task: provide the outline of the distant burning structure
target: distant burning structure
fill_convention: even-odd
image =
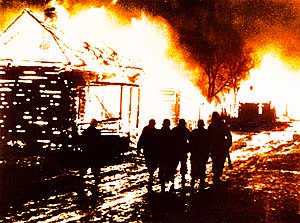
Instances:
[[[276,120],[276,113],[275,108],[272,108],[271,103],[241,103],[239,109],[238,116],[241,121],[245,121],[252,122],[250,121],[272,122]]]
[[[238,116],[237,118],[230,118],[226,120],[230,126],[231,130],[238,131],[247,131],[249,132],[254,131],[267,130],[279,128],[286,125],[287,124],[276,121],[277,117],[276,116],[276,111],[274,107],[272,107],[270,102],[268,103],[252,103],[246,102],[248,103],[240,103],[239,105]]]

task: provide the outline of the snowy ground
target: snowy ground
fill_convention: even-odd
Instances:
[[[148,192],[146,185],[148,177],[142,157],[136,155],[134,151],[129,152],[116,164],[103,167],[101,171],[101,182],[94,188],[91,173],[86,174],[84,185],[80,184],[80,179],[77,171],[66,171],[57,177],[43,183],[22,184],[10,185],[9,190],[1,188],[1,198],[0,221],[5,222],[254,222],[300,222],[300,124],[296,122],[284,131],[277,131],[245,134],[234,133],[234,144],[231,150],[231,157],[234,166],[234,170],[225,169],[224,179],[228,182],[219,188],[208,187],[204,190],[198,190],[192,191],[188,183],[185,189],[181,189],[179,173],[176,179],[175,191],[164,194],[160,194],[160,188],[157,180],[152,192]],[[208,164],[208,183],[211,183],[210,164]],[[1,176],[1,181],[6,180]]]

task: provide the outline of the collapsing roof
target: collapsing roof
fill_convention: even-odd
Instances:
[[[48,16],[55,14],[55,8],[45,10],[45,21],[40,21],[30,10],[25,9],[0,36],[0,62],[17,66],[22,65],[33,65],[42,64],[42,66],[63,66],[72,69],[78,69],[82,70],[93,71],[97,73],[97,81],[101,81],[106,78],[116,79],[120,82],[121,78],[127,82],[135,82],[137,78],[143,71],[141,68],[129,65],[124,65],[115,51],[107,46],[103,43],[99,46],[93,46],[87,42],[77,42],[73,36],[68,36],[63,32],[55,27],[48,19],[52,17]]]

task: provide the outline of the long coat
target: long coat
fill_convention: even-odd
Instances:
[[[208,130],[203,128],[197,128],[199,129],[194,129],[191,134],[190,140],[191,158],[191,173],[192,177],[197,177],[204,178],[206,173],[206,165],[209,157],[210,147],[208,134]]]
[[[185,174],[187,171],[187,155],[189,147],[188,148],[188,143],[190,136],[190,130],[187,128],[183,126],[177,126],[172,129],[173,145],[175,158],[177,162],[178,165],[179,161],[181,162],[181,168],[180,170],[181,174]]]
[[[225,161],[227,156],[228,156],[230,146],[232,145],[232,136],[230,131],[228,127],[224,122],[220,121],[219,122],[215,122],[210,124],[208,128],[210,144],[211,144],[211,156],[213,164],[213,171],[214,175],[218,177],[222,175],[223,170]]]
[[[92,166],[96,165],[100,165],[105,158],[104,149],[106,148],[102,148],[101,137],[100,131],[94,127],[90,126],[86,129],[85,129],[81,137],[81,142],[82,156],[81,158],[84,165]]]
[[[137,144],[137,148],[138,150],[143,149],[143,152],[145,159],[146,164],[150,172],[154,172],[158,165],[158,131],[155,127],[149,126],[145,126],[143,129],[140,137]]]

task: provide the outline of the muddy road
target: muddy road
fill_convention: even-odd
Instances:
[[[53,177],[42,182],[38,181],[24,184],[10,185],[2,192],[0,218],[0,222],[254,222],[300,222],[300,124],[296,122],[283,131],[278,131],[255,133],[241,133],[233,132],[233,145],[231,149],[231,157],[234,167],[231,171],[226,165],[223,177],[226,182],[221,188],[212,187],[211,163],[208,164],[208,186],[203,190],[197,189],[192,191],[189,185],[189,171],[187,175],[187,187],[182,190],[180,174],[176,175],[174,192],[168,189],[165,194],[161,194],[157,174],[152,193],[146,189],[148,176],[142,155],[138,156],[134,150],[126,152],[116,163],[102,167],[100,178],[96,184],[89,170],[82,181],[77,170],[65,170]],[[2,186],[6,179],[1,176]]]

